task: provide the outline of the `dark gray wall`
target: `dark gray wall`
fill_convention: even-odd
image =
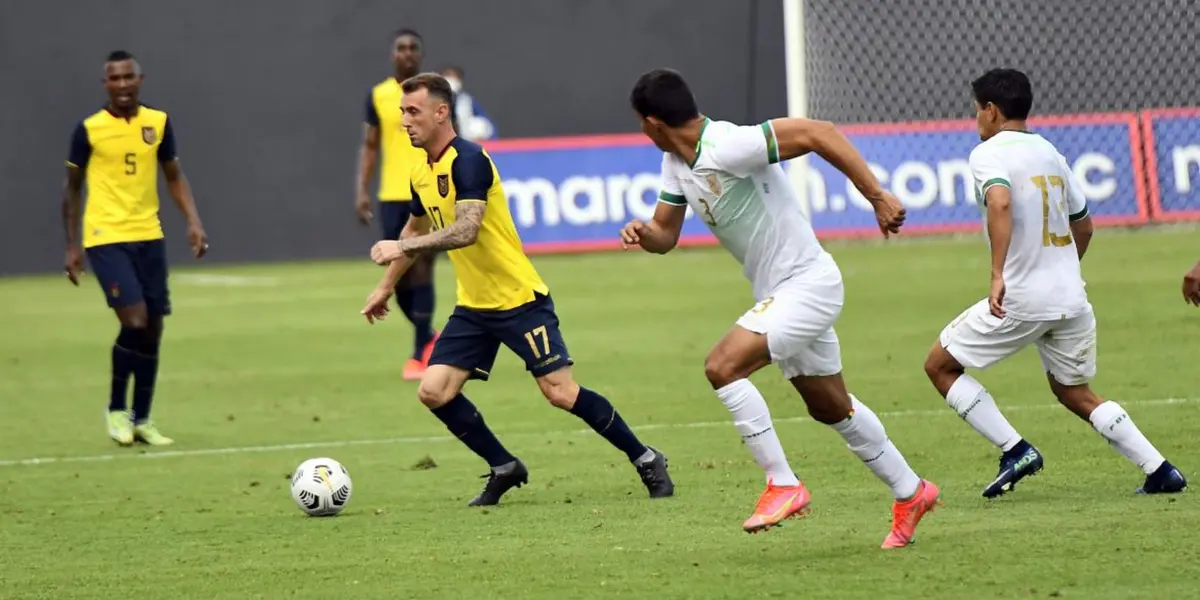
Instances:
[[[454,63],[466,68],[468,88],[487,107],[505,138],[637,130],[626,101],[629,88],[640,71],[669,65],[688,74],[707,114],[749,122],[785,113],[781,6],[779,0],[475,0],[401,1],[259,0],[241,3],[174,0],[0,1],[0,128],[5,137],[0,153],[0,274],[60,269],[63,248],[58,206],[68,137],[75,122],[105,102],[99,79],[103,55],[121,47],[138,54],[147,73],[142,100],[170,112],[187,174],[191,180],[213,244],[213,261],[358,256],[376,236],[355,224],[352,214],[353,174],[365,96],[371,85],[389,74],[389,32],[400,26],[417,28],[426,39],[426,69]],[[185,256],[180,222],[164,193],[164,217],[173,260]]]

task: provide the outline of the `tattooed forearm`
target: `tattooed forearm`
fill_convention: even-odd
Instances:
[[[401,250],[409,255],[427,251],[448,250],[466,247],[475,243],[479,233],[487,206],[485,202],[471,201],[457,202],[455,208],[455,221],[444,228],[422,236],[402,240]]]

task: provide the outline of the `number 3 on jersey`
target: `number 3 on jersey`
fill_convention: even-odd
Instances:
[[[1062,236],[1051,232],[1049,219],[1051,206],[1050,187],[1059,188],[1059,198],[1055,205],[1064,216],[1066,215],[1066,190],[1064,178],[1056,175],[1042,176],[1031,177],[1033,184],[1038,187],[1042,195],[1043,229],[1043,247],[1053,246],[1058,247],[1068,246],[1073,242],[1069,231]]]

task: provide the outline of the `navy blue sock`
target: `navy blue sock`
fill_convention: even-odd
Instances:
[[[414,358],[421,359],[425,348],[433,338],[432,319],[434,310],[435,298],[433,284],[422,284],[424,285],[413,286],[410,290],[412,294],[411,313],[408,315],[414,326]]]
[[[608,400],[596,392],[580,387],[580,392],[570,412],[584,421],[614,446],[626,454],[632,463],[646,454],[648,449],[636,436]]]
[[[133,369],[134,381],[132,419],[135,424],[140,424],[149,420],[150,412],[154,394],[158,369],[158,341],[156,333],[146,331],[143,341],[138,351],[134,353]]]
[[[430,411],[445,424],[448,430],[462,441],[466,446],[483,459],[492,467],[498,467],[512,462],[517,459],[507,451],[487,426],[482,416],[468,399],[461,392],[449,402]]]
[[[400,283],[394,289],[396,302],[400,310],[410,322],[413,321],[412,313],[413,311],[413,301],[414,297],[413,290],[405,283]]]
[[[140,335],[138,330],[123,326],[111,350],[111,385],[109,411],[122,411],[126,409],[126,405],[128,390],[128,381],[134,370],[134,353],[132,349],[137,347]]]

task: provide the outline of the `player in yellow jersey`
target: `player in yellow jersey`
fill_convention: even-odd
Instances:
[[[171,312],[167,281],[167,264],[159,213],[156,167],[161,166],[172,198],[187,220],[188,242],[196,259],[208,252],[207,238],[193,199],[192,192],[177,158],[174,133],[167,113],[139,103],[139,90],[144,78],[137,60],[126,51],[111,52],[104,66],[104,83],[109,99],[107,106],[80,121],[72,135],[62,211],[67,244],[65,270],[70,282],[78,286],[84,252],[99,283],[122,328],[112,348],[111,392],[107,420],[109,435],[122,446],[136,441],[153,445],[172,444],[149,420],[158,366],[158,356],[165,316]],[[125,411],[129,377],[134,379],[132,413]],[[84,182],[87,186],[86,208],[81,211]]]
[[[501,343],[520,356],[550,403],[581,418],[631,460],[652,499],[674,494],[665,455],[641,443],[606,398],[574,382],[571,361],[548,288],[524,253],[496,168],[480,146],[457,137],[450,118],[453,94],[448,82],[438,74],[426,73],[403,81],[403,123],[415,146],[425,149],[430,160],[412,171],[413,215],[399,240],[382,240],[372,248],[372,259],[389,269],[362,311],[370,323],[385,317],[394,285],[420,254],[447,249],[457,275],[457,306],[437,341],[419,389],[419,398],[447,428],[492,467],[483,491],[468,504],[472,506],[496,505],[504,493],[529,481],[526,467],[499,442],[461,390],[469,379],[487,379]]]
[[[397,239],[409,218],[412,197],[409,176],[414,165],[425,163],[424,151],[413,147],[401,123],[400,102],[402,93],[399,82],[420,72],[424,43],[418,33],[409,29],[400,29],[392,35],[392,60],[396,73],[373,87],[367,97],[363,141],[360,151],[356,208],[360,222],[368,226],[374,218],[371,207],[369,187],[377,169],[379,173],[379,218],[384,239]],[[432,325],[435,297],[433,282],[434,254],[422,256],[398,282],[395,291],[397,304],[414,327],[414,349],[402,372],[405,380],[419,380],[428,362],[436,335]]]

